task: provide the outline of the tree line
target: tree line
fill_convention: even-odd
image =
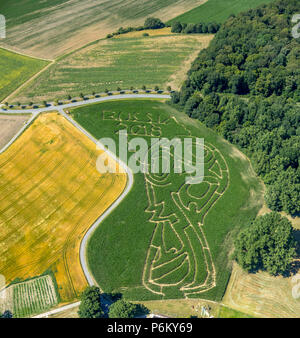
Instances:
[[[177,22],[174,22],[171,27],[171,32],[175,33],[194,34],[199,33],[197,34],[205,33],[209,33],[214,34],[218,32],[221,26],[219,23],[207,23],[189,24]]]
[[[166,27],[171,27],[171,32],[175,33],[192,34],[210,33],[215,34],[220,28],[220,24],[216,23],[206,23],[190,24],[175,22],[171,25],[167,24],[163,22],[158,18],[148,17],[143,26],[133,27],[120,27],[117,31],[107,35],[107,38],[111,38],[114,36],[124,34],[135,31],[141,31],[151,29],[160,29]]]
[[[266,186],[266,201],[270,209],[296,215],[300,214],[300,171],[299,167],[300,149],[300,46],[299,41],[291,36],[291,18],[298,11],[298,0],[280,0],[231,17],[222,26],[208,48],[200,52],[199,56],[195,61],[181,90],[172,94],[172,102],[185,110],[190,117],[198,119],[210,128],[214,129],[228,140],[241,148],[251,159],[255,170],[262,178]]]
[[[91,287],[87,287],[83,292],[80,297],[81,301],[78,312],[79,318],[133,318],[137,316],[142,316],[148,314],[149,310],[145,306],[141,304],[135,304],[130,302],[123,299],[122,294],[117,293],[105,294],[101,294],[99,287],[93,286]]]

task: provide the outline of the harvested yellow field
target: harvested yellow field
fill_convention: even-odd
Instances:
[[[26,131],[0,158],[0,274],[4,275],[8,283],[17,278],[23,279],[39,275],[49,268],[54,272],[62,301],[68,301],[77,297],[87,284],[79,259],[79,249],[82,238],[92,224],[119,196],[125,188],[127,179],[126,174],[106,174],[100,175],[96,169],[96,159],[102,151],[96,149],[96,145],[74,127],[60,115],[56,113],[40,115]]]

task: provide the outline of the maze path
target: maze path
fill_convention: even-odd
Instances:
[[[205,234],[205,218],[211,209],[222,197],[229,185],[229,172],[227,164],[220,151],[211,144],[205,142],[204,161],[205,174],[203,182],[199,185],[191,185],[184,183],[187,173],[179,174],[170,174],[164,173],[154,174],[148,173],[144,175],[148,204],[145,212],[150,214],[149,222],[155,225],[146,256],[142,280],[143,285],[151,292],[158,295],[165,296],[170,290],[186,297],[193,294],[200,294],[216,287],[216,270],[208,243]],[[102,119],[113,121],[115,128],[115,134],[126,128],[129,139],[133,137],[166,137],[167,127],[172,124],[172,135],[180,138],[191,137],[195,145],[196,137],[192,137],[192,132],[185,126],[179,123],[175,117],[167,118],[161,114],[148,114],[109,112],[102,112]],[[148,166],[151,151],[150,147],[143,164]],[[176,157],[173,153],[169,153],[174,166]]]
[[[185,184],[185,174],[179,175],[183,177],[174,184],[174,175],[160,175],[146,174],[145,179],[149,206],[146,211],[152,214],[149,221],[156,225],[147,255],[143,276],[143,284],[151,292],[165,296],[167,289],[176,285],[178,289],[186,296],[204,292],[216,286],[216,271],[203,227],[206,215],[213,206],[222,196],[228,186],[229,176],[227,164],[219,151],[210,144],[206,144],[205,169],[205,176],[202,185],[206,184],[206,189],[200,189],[200,195],[195,194],[197,186]],[[173,241],[177,243],[170,250],[166,250],[166,240],[169,236],[173,236]],[[177,260],[178,264],[172,264],[173,270],[165,271],[162,267]],[[169,199],[161,200],[162,190],[167,190],[170,195]],[[187,258],[183,262],[177,258],[183,255]],[[168,214],[167,210],[172,210],[173,213]],[[159,267],[162,273],[158,276]],[[184,264],[189,267],[183,268]],[[154,273],[156,277],[152,278]]]

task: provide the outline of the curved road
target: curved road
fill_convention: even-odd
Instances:
[[[170,95],[158,94],[124,94],[122,95],[115,95],[102,97],[91,99],[86,99],[88,100],[74,102],[62,105],[54,105],[52,104],[47,107],[34,109],[9,109],[3,108],[4,104],[0,104],[0,113],[7,114],[34,114],[34,113],[38,114],[42,112],[67,109],[95,103],[115,100],[128,99],[141,99],[145,98],[162,99],[170,99],[171,97]]]
[[[125,94],[123,95],[116,95],[103,97],[56,106],[52,105],[46,108],[14,110],[4,109],[0,105],[0,113],[9,114],[32,114],[32,118],[27,123],[9,143],[4,148],[0,150],[0,154],[8,148],[24,131],[30,124],[41,112],[54,111],[59,111],[64,117],[93,142],[99,146],[109,154],[124,170],[128,176],[127,184],[123,192],[118,198],[96,221],[89,229],[86,233],[81,243],[80,250],[80,259],[83,270],[87,280],[90,286],[97,285],[88,267],[86,256],[86,250],[88,241],[93,233],[104,219],[120,204],[132,188],[134,180],[132,172],[128,166],[102,145],[88,132],[71,118],[71,117],[64,112],[64,109],[72,108],[95,103],[115,100],[128,99],[171,99],[170,95],[152,94]],[[65,307],[59,310],[64,311]],[[70,307],[72,307],[71,303]]]

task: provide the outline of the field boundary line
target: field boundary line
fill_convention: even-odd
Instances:
[[[116,155],[109,151],[104,145],[99,143],[97,139],[96,139],[75,121],[69,116],[65,113],[63,109],[59,109],[59,112],[75,127],[91,140],[94,144],[98,146],[108,154],[114,160],[120,165],[127,175],[127,181],[125,189],[123,190],[121,194],[113,203],[92,225],[88,230],[84,236],[81,242],[80,249],[80,260],[82,268],[88,283],[90,286],[97,285],[97,284],[92,274],[89,269],[87,259],[86,253],[87,247],[88,242],[94,232],[106,217],[120,204],[130,191],[133,185],[134,181],[133,174],[131,170],[125,163],[118,159]]]
[[[2,45],[0,45],[0,48],[19,55],[27,57],[34,59],[44,61],[53,62],[56,60],[52,59],[47,59],[38,57],[31,55],[18,51],[12,49],[8,47],[6,47]]]
[[[51,61],[48,65],[43,68],[38,72],[31,77],[22,84],[8,96],[1,100],[2,103],[9,99],[14,95],[17,93],[29,83],[36,78],[42,73],[52,66],[54,63],[55,65],[55,61]]]
[[[72,303],[58,308],[41,314],[31,317],[32,318],[46,318],[50,315],[56,314],[73,308],[79,306],[81,302],[75,302],[77,303]]]
[[[17,133],[1,150],[0,148],[0,155],[8,149],[23,133],[31,124],[36,118],[39,114],[40,113],[32,113],[32,116],[25,124]]]

